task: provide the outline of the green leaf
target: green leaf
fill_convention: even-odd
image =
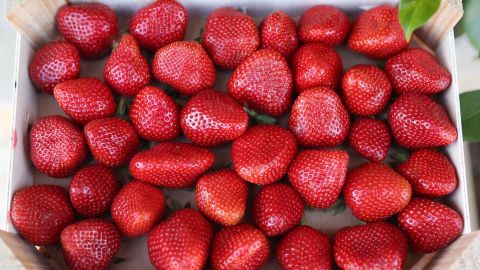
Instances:
[[[277,122],[276,118],[269,116],[270,115],[259,114],[253,110],[250,109],[246,107],[244,107],[244,109],[250,117],[253,122],[257,124],[273,124]]]
[[[464,93],[460,95],[460,99],[461,115],[462,123],[463,139],[466,141],[480,141],[480,90],[476,90],[470,92]]]
[[[480,52],[480,0],[470,0],[465,3],[465,11],[463,20],[464,27],[468,37],[472,45]]]
[[[121,257],[114,257],[112,261],[113,264],[119,264],[125,261],[126,261],[126,259]]]
[[[346,208],[346,205],[344,200],[343,197],[340,197],[330,208],[324,209],[320,211],[325,214],[333,212],[333,215],[336,215],[344,212]]]
[[[405,39],[409,41],[414,30],[424,25],[433,15],[439,7],[441,0],[401,0],[399,4],[399,19],[405,34]]]
[[[201,44],[202,42],[202,37],[204,32],[204,28],[201,28],[199,31],[199,36],[193,40]]]
[[[128,119],[128,114],[132,101],[132,99],[125,97],[121,97],[119,101],[118,102],[116,113],[116,117],[129,120]]]

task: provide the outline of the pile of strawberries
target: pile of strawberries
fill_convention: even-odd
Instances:
[[[52,95],[69,118],[55,115],[37,119],[30,131],[30,153],[33,164],[41,173],[54,178],[72,177],[68,192],[57,185],[37,185],[16,191],[11,208],[11,220],[21,236],[34,245],[60,245],[66,263],[73,269],[107,269],[119,250],[122,237],[137,237],[147,234],[148,254],[156,269],[203,269],[209,260],[212,269],[261,269],[275,248],[275,258],[282,269],[330,269],[335,262],[341,269],[403,269],[408,247],[423,254],[438,251],[456,239],[463,231],[463,220],[457,212],[435,199],[450,194],[457,186],[456,170],[446,155],[437,149],[456,141],[457,133],[444,108],[430,95],[442,92],[450,85],[451,77],[431,53],[419,48],[410,48],[398,19],[398,8],[386,4],[359,14],[353,22],[340,10],[331,6],[319,5],[306,10],[297,24],[286,12],[276,11],[265,17],[259,28],[249,15],[230,7],[216,9],[208,17],[200,41],[183,41],[189,15],[181,4],[173,0],[159,0],[139,10],[131,19],[129,30],[108,56],[119,31],[116,14],[103,4],[67,5],[59,10],[55,20],[63,41],[47,43],[35,53],[29,68],[30,79],[37,88]],[[331,239],[321,231],[301,224],[305,206],[326,209],[333,206],[343,199],[361,225],[343,228]],[[369,64],[356,65],[344,72],[341,58],[334,48],[345,41],[351,51],[385,61],[384,68]],[[161,188],[195,189],[195,205],[172,210],[166,203],[167,197]],[[103,78],[80,78],[80,58],[98,59],[107,56]],[[217,74],[216,69],[232,69],[226,92],[213,89]],[[335,147],[347,143],[366,161],[348,171],[350,152]],[[409,155],[391,167],[382,161],[401,149],[408,149]],[[117,177],[121,167],[128,168],[131,180],[122,186]],[[289,119],[285,126],[275,123],[281,115]],[[211,149],[231,149],[231,154]]]

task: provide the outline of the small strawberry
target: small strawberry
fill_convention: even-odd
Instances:
[[[254,52],[259,46],[259,35],[256,24],[252,17],[245,14],[240,11],[230,7],[223,7],[215,10],[208,16],[204,31],[202,38],[202,44],[216,65],[228,69],[233,69],[245,59],[249,55]]]
[[[411,197],[411,187],[407,180],[386,165],[379,163],[365,163],[348,172],[347,176],[347,180],[343,191],[346,203],[351,209],[353,214],[362,221],[370,222],[381,221],[404,209],[409,202]]]
[[[386,123],[380,120],[369,118],[361,118],[354,121],[350,129],[349,136],[349,143],[355,151],[363,157],[374,162],[382,162],[386,157],[391,144],[391,136],[390,131]]]
[[[455,240],[463,231],[464,225],[462,217],[453,209],[443,204],[428,199],[414,198],[408,205],[398,216],[398,222],[400,227],[404,230],[408,237],[410,244],[415,251],[423,253],[430,253],[435,252],[445,247]]]
[[[66,226],[74,222],[75,219],[74,212],[68,199],[68,195],[62,187],[53,185],[36,185],[16,191],[13,195],[10,214],[12,223],[21,236],[27,241],[32,244],[41,246],[46,245],[53,245],[59,242],[61,232]]]
[[[444,146],[452,143],[457,140],[458,133],[455,127],[451,122],[444,108],[429,97],[425,95],[410,93],[399,96],[391,106],[388,113],[388,121],[391,128],[394,139],[400,146],[411,149],[414,148],[424,148]]]
[[[337,46],[346,38],[350,28],[350,21],[346,14],[336,7],[328,5],[317,5],[306,10],[300,19],[299,24],[299,29],[298,33],[300,41],[304,43],[313,42],[319,42],[329,46]]]
[[[292,75],[287,62],[281,53],[272,49],[262,49],[253,53],[237,66],[229,80],[228,85],[228,90],[229,94],[242,104],[264,113],[277,116],[282,114],[290,107],[293,89],[293,82]]]
[[[281,11],[275,11],[266,16],[261,24],[260,30],[261,44],[261,48],[266,48],[275,49],[279,51],[284,57],[288,59],[291,55],[297,48],[299,44],[296,31],[296,24],[294,20],[285,12]]]

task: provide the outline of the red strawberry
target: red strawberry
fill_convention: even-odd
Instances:
[[[331,48],[319,43],[309,43],[301,46],[294,55],[292,61],[292,70],[295,80],[297,93],[300,93],[309,88],[316,87],[328,87],[334,89],[338,87],[343,70],[342,60],[337,52]]]
[[[29,67],[29,76],[34,85],[41,90],[52,94],[55,86],[56,85],[67,80],[77,78],[80,74],[80,58],[78,50],[73,44],[65,42],[51,42],[41,47],[34,55]]]
[[[385,68],[388,76],[393,85],[394,91],[400,94],[411,92],[425,94],[432,94],[440,92],[448,88],[451,82],[451,76],[449,72],[438,63],[434,56],[425,50],[420,48],[411,48],[407,50],[389,58],[385,64]]]
[[[317,5],[307,9],[300,19],[299,24],[299,33],[298,33],[300,41],[305,43],[310,42],[320,42],[329,46],[335,46],[340,44],[346,37],[350,29],[350,22],[348,17],[339,9],[333,6],[325,5]]]
[[[288,124],[289,129],[293,132],[298,143],[305,147],[333,147],[342,143],[347,138],[350,121],[349,115],[344,107],[340,98],[333,90],[323,87],[319,87],[310,89],[301,93],[295,101],[293,105]]]
[[[393,225],[383,222],[374,223],[343,228],[336,233],[333,247],[335,260],[341,269],[395,269],[399,270],[404,269],[405,260],[407,255],[407,239],[400,229]]]
[[[143,138],[150,141],[167,141],[175,139],[179,134],[180,130],[179,125],[179,110],[177,105],[172,98],[167,95],[162,89],[152,86],[148,86],[140,90],[133,101],[129,113],[129,117],[138,134]]]
[[[278,50],[284,57],[288,59],[293,52],[297,49],[298,45],[298,40],[296,30],[296,25],[294,20],[286,13],[282,11],[275,11],[266,16],[261,24],[260,30],[261,42],[261,48],[269,48]]]
[[[156,79],[172,86],[183,95],[190,96],[194,95],[204,89],[212,87],[215,81],[216,74],[214,65],[203,48],[198,42],[190,41],[178,41],[170,44],[158,50],[154,58],[152,65],[153,73]]]
[[[222,228],[216,235],[214,239],[211,254],[211,262],[213,270],[223,270],[227,269],[232,270],[255,270],[259,269],[265,264],[268,259],[269,253],[269,244],[264,234],[259,230],[249,224],[240,224],[235,226]]]
[[[464,225],[462,217],[453,209],[443,204],[428,199],[414,198],[408,205],[398,216],[398,221],[399,225],[405,232],[409,239],[409,243],[415,251],[423,253],[430,253],[435,252],[445,247],[455,240],[463,231]]]
[[[436,150],[432,149],[424,149],[413,152],[405,162],[398,164],[397,169],[410,183],[415,194],[422,196],[435,197],[439,197],[447,195],[454,191],[458,182],[455,168],[448,158],[447,156]]]
[[[292,185],[300,194],[308,205],[317,208],[328,208],[332,206],[338,198],[340,194],[345,181],[349,158],[348,154],[344,151],[338,150],[304,150],[299,152],[291,164],[288,173],[289,179]]]
[[[130,22],[130,32],[138,42],[142,48],[146,49],[152,52],[156,52],[160,48],[173,42],[183,40],[188,20],[188,13],[182,4],[174,0],[157,0],[152,3],[140,9],[132,18]]]
[[[53,185],[36,185],[16,191],[13,196],[10,215],[11,215],[11,220],[16,229],[24,239],[34,245],[55,245],[59,240],[61,231],[68,225],[74,222],[75,219],[74,212],[68,200],[68,196],[66,192],[62,187]]]
[[[153,230],[149,233],[147,243],[150,260],[156,269],[198,270],[203,269],[208,257],[211,240],[213,236],[213,228],[203,216],[195,210],[191,209],[183,209],[176,212],[165,221],[161,223]]]
[[[400,24],[398,17],[398,8],[390,5],[382,5],[373,8],[362,13],[357,17],[353,24],[351,33],[348,42],[348,47],[353,51],[375,58],[385,59],[408,48],[410,42],[405,40],[404,32]]]
[[[375,115],[382,112],[390,97],[392,89],[391,85],[385,73],[380,69],[373,65],[365,65],[363,64],[354,66],[347,71],[343,76],[341,85],[344,101],[347,108],[351,113],[362,116]]]
[[[121,190],[116,194],[113,200],[111,210],[113,220],[123,234],[128,237],[136,237],[145,234],[157,224],[163,216],[165,212],[166,200],[164,192],[147,183],[139,181],[132,181],[123,186]]]
[[[425,148],[443,146],[450,144],[457,140],[458,133],[455,127],[451,122],[444,108],[429,97],[425,95],[411,93],[407,93],[399,97],[391,106],[388,113],[388,119],[395,141],[401,146],[407,148]]]
[[[80,270],[101,269],[107,269],[120,248],[121,238],[119,231],[111,221],[99,219],[87,219],[68,226],[63,230],[61,235],[62,251],[67,265],[72,269]]]
[[[79,5],[66,5],[59,9],[56,15],[56,21],[58,30],[67,42],[73,43],[78,49],[81,56],[92,59],[101,57],[109,51],[118,31],[117,18],[113,10],[104,4],[96,3]]]
[[[278,116],[284,113],[290,107],[293,89],[293,79],[287,62],[281,53],[272,49],[263,49],[253,53],[237,66],[229,80],[228,85],[228,93],[241,103],[254,109],[274,116]]]
[[[258,193],[253,205],[252,214],[255,224],[265,235],[269,237],[282,235],[300,223],[304,213],[304,204],[302,199],[293,188],[285,184],[277,183],[262,187]]]
[[[107,85],[122,95],[127,96],[134,96],[144,87],[149,83],[151,78],[149,65],[146,58],[142,54],[135,39],[129,34],[124,34],[121,39],[118,45],[113,51],[107,60],[104,67],[104,80]]]
[[[258,48],[260,42],[259,35],[256,24],[253,18],[233,8],[227,7],[223,7],[215,10],[210,14],[207,20],[202,38],[202,44],[211,57],[215,64],[223,68],[229,69],[233,69]]]
[[[350,129],[349,138],[349,143],[355,151],[363,157],[374,162],[382,162],[386,157],[391,144],[391,135],[388,127],[386,123],[380,120],[369,118],[361,118],[354,121]]]
[[[291,231],[281,239],[276,248],[275,256],[282,269],[287,270],[307,270],[316,269],[320,270],[325,269],[331,269],[332,265],[332,251],[331,244],[327,236],[321,232],[309,226],[299,226]]]
[[[77,213],[84,217],[92,217],[99,216],[109,210],[114,196],[119,188],[119,183],[112,169],[102,164],[92,164],[86,166],[78,171],[73,177],[69,188],[70,200]]]
[[[85,137],[90,150],[94,158],[99,162],[111,167],[118,167],[127,164],[131,157],[134,155],[138,148],[139,144],[139,139],[130,123],[124,120],[116,118],[106,118],[92,121],[85,126],[84,131]]]
[[[247,130],[249,118],[247,114],[243,109],[233,98],[226,94],[211,89],[207,89],[193,96],[184,106],[181,111],[180,122],[183,133],[188,138],[194,143],[203,146],[217,146],[230,141],[242,135]]]
[[[365,163],[348,172],[347,176],[347,180],[343,191],[346,203],[351,209],[353,214],[358,218],[364,221],[369,222],[381,221],[404,209],[410,200],[411,196],[411,187],[408,181],[388,166],[381,163]]]
[[[91,78],[81,78],[67,81],[57,84],[54,89],[54,95],[58,104],[69,117],[81,124],[86,124],[92,120],[111,117],[115,114],[116,108],[116,104],[113,96],[109,89],[98,79],[93,77]]]
[[[72,175],[83,162],[87,155],[87,149],[83,135],[80,129],[70,120],[61,116],[56,115],[40,118],[34,123],[30,131],[30,157],[35,167],[42,173],[51,177],[62,178]]]
[[[295,155],[297,146],[294,136],[287,130],[275,125],[256,125],[247,130],[242,136],[233,141],[231,152],[232,160],[235,170],[242,178],[249,182],[260,185],[264,185],[272,183],[280,179],[286,172],[290,163]]]
[[[238,176],[233,170],[223,170],[203,175],[198,181],[196,185],[195,196],[196,204],[200,212],[212,220],[225,226],[234,225],[240,222],[244,215],[246,208],[246,203],[248,192],[248,187],[245,181]]]
[[[210,150],[192,145],[187,143],[179,142],[167,142],[158,144],[152,148],[141,152],[134,156],[130,162],[130,171],[133,177],[139,180],[166,187],[175,188],[185,188],[194,186],[197,178],[213,165],[215,157]]]

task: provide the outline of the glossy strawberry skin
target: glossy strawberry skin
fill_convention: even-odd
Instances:
[[[329,46],[337,46],[345,39],[350,29],[350,22],[348,17],[339,9],[333,6],[325,5],[317,5],[306,10],[300,19],[298,34],[300,41],[304,43],[313,42],[319,42]]]
[[[299,43],[297,35],[296,24],[294,20],[286,13],[282,11],[275,11],[266,16],[262,22],[260,28],[261,48],[266,48],[275,49],[279,51],[284,57],[288,59],[291,55],[297,48]]]
[[[349,143],[355,151],[363,157],[374,162],[380,162],[384,160],[388,154],[391,143],[391,136],[390,131],[386,123],[378,119],[366,118],[361,118],[354,121],[350,129],[349,136]]]

